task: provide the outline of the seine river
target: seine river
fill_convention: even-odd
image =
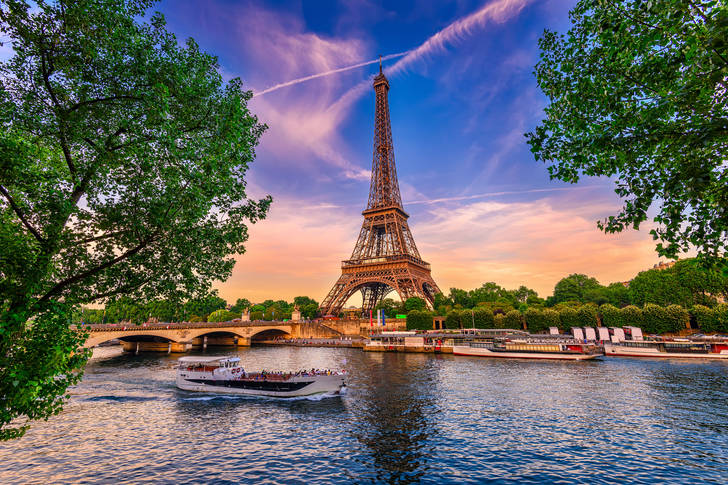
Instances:
[[[611,359],[601,361],[560,363],[498,360],[420,354],[366,353],[353,349],[256,347],[238,352],[247,370],[321,368],[345,368],[349,373],[347,394],[315,401],[220,397],[183,392],[174,388],[174,357],[122,355],[116,348],[97,349],[63,414],[34,425],[22,440],[0,444],[0,483],[275,483],[409,482],[465,483],[647,483],[728,482],[728,363]]]

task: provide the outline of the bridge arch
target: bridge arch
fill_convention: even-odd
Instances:
[[[278,328],[266,328],[268,329],[263,329],[254,333],[250,335],[251,342],[271,339],[277,337],[284,337],[288,338],[292,337],[291,333],[282,329]]]
[[[117,340],[130,342],[139,341],[154,341],[180,343],[170,335],[166,335],[162,332],[147,331],[131,331],[109,332],[94,332],[90,334],[84,345],[87,349],[113,340]]]

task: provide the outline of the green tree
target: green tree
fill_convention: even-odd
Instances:
[[[585,295],[589,292],[603,288],[596,279],[583,274],[572,274],[560,280],[555,286],[553,297],[555,303],[571,301],[577,301],[581,303],[586,303]]]
[[[577,312],[580,323],[580,326],[594,327],[599,325],[598,313],[598,309],[595,305],[591,304],[587,304],[580,307]]]
[[[461,323],[461,313],[456,310],[452,310],[446,315],[445,324],[446,328],[451,329],[457,329],[462,328]]]
[[[611,304],[607,303],[602,305],[599,309],[599,313],[602,325],[606,327],[623,327],[624,325],[622,317],[622,313],[620,309]]]
[[[10,423],[45,417],[61,409],[56,404],[83,364],[84,353],[69,326],[72,307],[125,294],[146,302],[162,296],[177,300],[206,292],[213,281],[228,278],[235,262],[232,255],[244,252],[246,224],[265,217],[271,199],[248,200],[244,176],[264,127],[246,108],[252,93],[244,91],[238,78],[224,85],[215,56],[203,53],[192,39],[183,44],[166,30],[162,15],[145,15],[150,2],[143,0],[76,0],[38,1],[6,0],[0,7],[0,35],[13,46],[13,58],[0,62],[0,235],[2,250],[0,298],[0,438],[16,437],[25,429]],[[35,346],[39,325],[26,323],[41,314],[46,325],[55,327],[42,337],[44,345]],[[47,317],[51,308],[64,318]],[[51,335],[58,337],[52,346],[46,344]],[[17,379],[17,375],[34,375],[33,379]]]
[[[710,333],[717,332],[719,327],[718,324],[718,320],[714,309],[701,305],[696,305],[691,310],[692,315],[693,315],[698,326],[703,333]]]
[[[505,313],[503,321],[504,328],[515,329],[523,329],[523,325],[522,314],[517,310],[512,310]]]
[[[427,306],[425,300],[421,298],[417,297],[409,297],[404,303],[404,309],[408,315],[411,310],[419,310],[423,311],[427,310]]]
[[[648,303],[642,308],[643,322],[642,328],[646,333],[653,334],[660,334],[670,330],[668,323],[667,325],[668,317],[665,307],[658,305]]]
[[[724,303],[721,303],[714,308],[715,315],[717,320],[717,331],[723,333],[728,333],[728,304]]]
[[[414,309],[407,313],[406,326],[407,330],[433,330],[433,317],[430,312],[421,310]]]
[[[263,320],[264,315],[262,311],[252,311],[250,315],[251,320],[254,321],[258,321]]]
[[[550,309],[541,310],[530,308],[523,314],[524,320],[525,318],[527,328],[530,333],[543,333],[548,331],[549,327],[560,327],[560,321],[559,314],[557,311]]]
[[[208,315],[207,320],[209,322],[227,322],[232,320],[236,318],[240,318],[240,313],[233,312],[223,309],[215,310],[215,311]]]
[[[237,313],[242,313],[243,311],[251,306],[251,302],[247,299],[243,298],[238,298],[233,306],[232,304],[232,306],[230,310]]]
[[[395,318],[397,314],[402,313],[402,304],[390,298],[384,299],[375,306],[375,310],[383,309],[387,318]]]
[[[628,287],[627,287],[621,283],[612,283],[605,288],[605,293],[607,297],[607,302],[618,308],[624,307],[632,303],[630,296]]]
[[[500,329],[505,328],[505,315],[501,313],[494,315],[494,328]]]
[[[192,299],[188,301],[184,304],[184,313],[187,315],[199,315],[205,317],[216,310],[226,308],[227,303],[223,298],[219,297],[217,290],[213,290],[204,296]]]
[[[644,322],[643,314],[642,310],[638,307],[633,305],[628,305],[620,310],[623,326],[633,326],[643,328]]]
[[[526,137],[536,158],[547,163],[550,177],[571,183],[577,183],[582,176],[615,177],[617,194],[626,201],[620,212],[598,224],[606,232],[619,232],[628,227],[638,228],[648,217],[648,209],[656,206],[655,227],[651,232],[657,241],[657,253],[671,258],[696,246],[700,253],[716,257],[724,253],[728,243],[728,195],[727,146],[728,107],[728,6],[723,2],[700,0],[677,2],[669,0],[606,1],[580,0],[570,14],[573,26],[566,37],[548,30],[540,40],[541,58],[536,67],[536,77],[539,85],[550,101],[544,122]]]
[[[453,302],[453,306],[459,305],[463,308],[472,308],[473,303],[468,291],[462,289],[454,288],[450,288],[449,299]]]
[[[444,307],[448,310],[452,308],[453,304],[452,300],[451,300],[441,293],[437,293],[434,297],[434,307],[439,310],[439,309]]]
[[[319,308],[318,304],[314,302],[306,305],[300,308],[301,313],[304,318],[309,319],[313,319],[317,316]]]
[[[473,310],[473,316],[474,324],[476,328],[494,328],[494,314],[490,308],[484,307],[478,307]]]
[[[679,305],[670,305],[665,308],[666,318],[664,324],[664,328],[663,332],[669,332],[676,333],[688,328],[690,317],[689,312],[683,307]]]
[[[571,306],[565,305],[559,308],[558,308],[560,319],[561,324],[559,328],[563,331],[569,331],[573,327],[577,327],[581,326],[578,310]]]

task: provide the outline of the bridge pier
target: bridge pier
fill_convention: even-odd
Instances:
[[[206,350],[209,347],[247,347],[251,345],[251,339],[248,337],[244,337],[235,335],[229,336],[220,336],[213,335],[209,336],[204,336],[195,338],[190,341],[191,345],[195,348]]]
[[[130,342],[122,341],[123,352],[133,352],[138,355],[141,352],[161,352],[169,354],[170,353],[182,353],[186,352],[191,348],[190,344],[174,342],[146,342],[142,341]]]

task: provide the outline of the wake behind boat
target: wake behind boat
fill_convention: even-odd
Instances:
[[[240,364],[240,359],[236,357],[188,357],[178,359],[176,383],[177,387],[184,390],[206,392],[276,397],[289,397],[308,396],[320,394],[339,394],[345,385],[343,372],[312,370],[293,373],[275,372],[246,373]]]

